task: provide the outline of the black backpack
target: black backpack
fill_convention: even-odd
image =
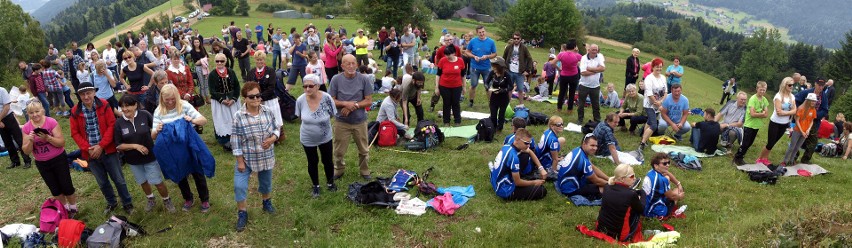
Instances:
[[[581,130],[583,134],[588,134],[593,132],[599,123],[591,120],[590,119],[587,123],[582,126]]]
[[[529,117],[528,124],[531,125],[546,125],[548,122],[549,118],[546,114],[538,112],[530,112]]]
[[[480,119],[476,127],[477,133],[476,140],[481,141],[490,142],[494,141],[495,129],[492,122],[489,117],[488,118]]]
[[[292,122],[298,118],[295,113],[296,100],[288,91],[283,91],[279,97],[278,100],[282,119],[288,122]]]
[[[444,142],[445,137],[443,133],[437,125],[433,121],[429,120],[422,120],[417,123],[414,135],[415,140],[425,142],[428,137],[439,142],[436,144],[430,144],[427,148],[432,147]]]
[[[749,171],[748,174],[750,180],[753,181],[760,183],[763,183],[771,185],[777,184],[776,183],[778,179],[778,175],[775,173],[771,171]]]

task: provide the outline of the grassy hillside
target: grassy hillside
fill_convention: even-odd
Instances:
[[[399,216],[389,209],[356,206],[344,198],[347,185],[360,179],[352,166],[358,159],[352,145],[345,157],[350,167],[345,176],[337,182],[341,190],[335,193],[324,191],[319,199],[310,198],[310,181],[306,171],[306,159],[298,139],[298,123],[285,124],[287,141],[275,148],[277,162],[273,182],[273,201],[279,212],[273,215],[261,213],[255,178],[250,185],[248,230],[240,234],[234,231],[236,216],[233,189],[234,158],[216,145],[211,124],[207,125],[203,138],[217,159],[217,175],[209,181],[212,209],[208,214],[200,214],[197,207],[190,212],[166,213],[158,206],[153,213],[137,212],[129,217],[152,232],[172,225],[171,231],[127,240],[130,247],[192,247],[285,246],[328,247],[333,246],[364,247],[413,246],[486,247],[517,245],[589,247],[609,245],[580,235],[575,229],[577,224],[594,225],[599,208],[572,206],[548,184],[549,195],[539,202],[505,202],[492,194],[486,163],[492,160],[500,147],[499,143],[476,143],[461,151],[454,150],[464,139],[450,138],[436,150],[424,154],[374,148],[370,152],[370,165],[374,176],[389,176],[400,167],[421,172],[430,167],[436,167],[429,179],[439,186],[473,185],[478,194],[452,216],[441,216],[432,211],[420,217]],[[814,161],[833,173],[812,178],[783,178],[775,187],[755,184],[730,165],[730,156],[702,159],[704,170],[700,172],[673,170],[686,189],[687,218],[667,221],[683,234],[678,244],[687,247],[758,246],[778,245],[783,237],[793,237],[794,226],[809,220],[795,218],[816,212],[831,216],[852,211],[845,188],[851,173],[840,160],[815,156]],[[35,170],[3,170],[6,178],[0,181],[0,200],[16,204],[0,204],[0,225],[19,222],[33,223],[47,191]],[[193,26],[206,37],[219,35],[220,26],[233,20],[239,24],[272,23],[276,26],[300,28],[309,22],[321,28],[330,23],[354,30],[361,25],[351,20],[291,20],[260,17],[210,17]],[[101,213],[105,204],[92,175],[73,171],[72,176],[80,198],[80,219],[94,227],[106,219]],[[717,107],[721,92],[720,81],[688,67],[684,77],[684,95],[690,99],[691,107]],[[618,89],[623,85],[624,58],[629,55],[629,48],[591,37],[591,42],[601,42],[601,51],[607,58],[606,81],[616,83]],[[434,21],[431,26],[436,32],[445,27],[454,32],[473,31],[474,25],[449,21]],[[636,150],[639,138],[619,131],[620,146],[626,150]],[[462,107],[465,111],[488,112],[484,91],[480,88],[474,108]],[[753,161],[765,142],[766,132],[763,128],[746,159]],[[533,111],[555,115],[555,105],[533,102],[526,105]],[[562,154],[579,145],[581,134],[562,132],[568,142]],[[145,203],[139,185],[128,185],[139,211]],[[781,160],[788,140],[784,137],[770,156],[773,161]],[[608,160],[594,158],[593,162],[609,175],[615,166]],[[532,49],[534,60],[544,61],[547,55],[546,49]],[[176,184],[169,182],[170,192],[177,202],[181,200]],[[644,220],[645,229],[661,229],[657,221]],[[637,176],[643,176],[650,168],[648,164],[635,167]],[[530,130],[539,138],[545,126],[531,126]],[[427,76],[427,90],[433,91],[434,76]],[[66,118],[59,118],[65,134],[69,134]],[[129,184],[133,184],[131,173],[126,168],[124,174]],[[779,236],[774,230],[787,226],[785,236]],[[73,141],[66,135],[67,149],[74,149]],[[501,141],[510,131],[504,130],[495,137]],[[649,61],[654,55],[642,54],[641,61]],[[211,110],[206,106],[200,109],[209,118]],[[426,119],[437,119],[435,113],[426,113]],[[576,121],[576,116],[563,116],[565,121]],[[498,50],[501,54],[505,43],[498,41]],[[465,120],[463,125],[473,125],[477,120]],[[0,166],[5,167],[9,160],[0,159]],[[292,93],[297,96],[302,92],[297,86]],[[385,95],[375,94],[373,100],[383,99]],[[374,120],[377,111],[370,111],[369,118]],[[602,115],[616,110],[603,108]],[[812,229],[800,229],[808,236]],[[653,154],[649,148],[644,154],[649,157]],[[693,116],[690,121],[701,120]]]

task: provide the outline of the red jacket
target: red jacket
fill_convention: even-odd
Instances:
[[[101,140],[98,145],[100,145],[103,150],[103,154],[110,154],[116,152],[116,146],[113,139],[114,131],[115,117],[114,113],[106,101],[95,97],[94,102],[95,110],[97,114]],[[88,150],[90,147],[86,130],[86,121],[82,111],[82,103],[78,103],[72,110],[71,116],[69,117],[71,133],[74,140],[80,149],[82,158],[88,160],[89,156]]]

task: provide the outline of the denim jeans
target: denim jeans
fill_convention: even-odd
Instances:
[[[252,170],[247,164],[243,173],[239,171],[235,163],[234,172],[234,182],[235,202],[241,202],[246,201],[249,184],[249,180],[252,173]],[[266,170],[257,172],[258,178],[258,191],[262,194],[268,194],[271,192],[272,176],[272,170]]]
[[[47,99],[47,93],[45,92],[41,93],[37,93],[38,100],[40,101],[43,106],[45,112],[45,116],[50,117],[50,107],[49,103]]]
[[[519,92],[527,92],[527,88],[526,90],[524,83],[525,79],[524,74],[520,73],[509,72],[509,75],[511,79],[515,84],[517,88],[516,90]]]
[[[690,137],[690,141],[692,148],[693,148],[697,151],[700,151],[699,145],[700,141],[700,128],[694,128],[693,130],[692,128],[692,133]]]
[[[89,168],[94,176],[101,191],[109,205],[115,205],[117,204],[115,196],[110,180],[114,183],[122,202],[122,205],[127,206],[132,204],[132,199],[127,187],[121,168],[117,153],[112,153],[110,154],[102,154],[100,158],[96,159],[89,158],[88,160]]]
[[[683,123],[683,125],[679,131],[674,134],[674,138],[678,140],[682,139],[682,136],[690,131],[692,128],[689,122],[688,121]],[[661,117],[658,121],[658,132],[661,133],[665,133],[665,132],[669,127],[667,122],[665,122]],[[685,118],[685,115],[684,117],[681,118]]]
[[[471,88],[475,88],[478,86],[480,77],[483,81],[486,81],[485,80],[486,78],[490,72],[490,68],[485,70],[473,69],[472,67],[470,70],[470,82]],[[484,83],[486,89],[490,88],[489,82],[484,82]]]
[[[65,89],[63,93],[64,95],[64,100],[67,105],[71,108],[74,106],[74,103],[71,98],[71,90],[66,87],[66,91]]]
[[[272,68],[276,70],[280,68],[279,59],[280,61],[280,55],[281,51],[279,49],[278,51],[274,50],[273,49],[272,56]]]

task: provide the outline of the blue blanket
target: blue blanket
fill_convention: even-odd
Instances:
[[[215,169],[215,161],[207,146],[188,121],[181,119],[170,123],[164,124],[161,132],[159,133],[153,149],[165,178],[177,182],[181,181],[191,173],[201,173],[210,178],[214,177]]]

